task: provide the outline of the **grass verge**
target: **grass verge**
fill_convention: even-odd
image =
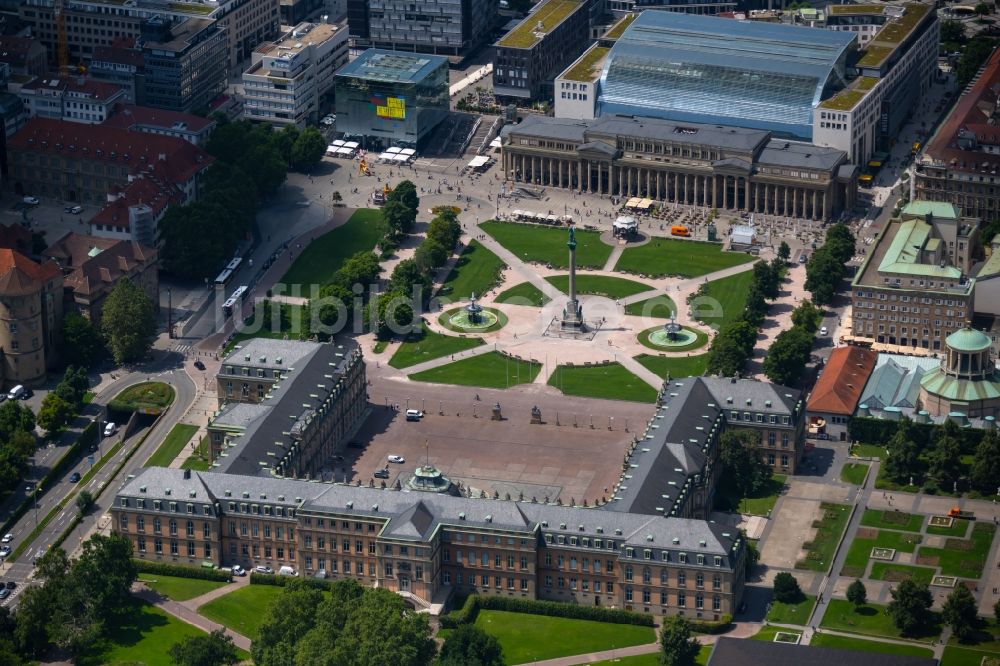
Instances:
[[[803,544],[803,548],[807,551],[807,557],[796,562],[795,568],[800,569],[826,572],[831,567],[834,553],[841,538],[851,513],[847,505],[829,503],[823,502],[820,506],[822,514],[821,518],[813,522],[816,533],[812,540]]]
[[[688,278],[700,276],[737,265],[752,262],[755,258],[744,253],[723,252],[722,244],[661,238],[652,238],[649,243],[636,247],[625,249],[614,270],[654,277],[661,277],[670,275]]]
[[[224,582],[145,573],[140,573],[138,580],[144,582],[146,586],[163,596],[175,601],[185,601],[203,595],[228,584]]]
[[[493,351],[409,375],[410,380],[487,388],[506,388],[519,384],[533,382],[541,368],[541,364],[505,356],[499,352]]]
[[[502,272],[506,266],[503,261],[492,252],[477,241],[472,240],[460,256],[438,292],[438,296],[446,296],[451,302],[468,300],[473,293],[480,297],[499,283]]]
[[[548,303],[551,299],[533,284],[529,282],[524,282],[508,289],[499,294],[495,300],[496,303],[527,306],[541,307]]]
[[[568,229],[534,225],[488,221],[481,224],[480,228],[520,259],[527,262],[536,262],[549,265],[557,269],[568,269]],[[577,268],[603,268],[612,251],[610,246],[601,241],[599,231],[575,230]]]
[[[704,354],[682,357],[670,357],[647,354],[642,354],[634,358],[642,365],[664,379],[669,371],[671,378],[698,376],[703,375],[707,368],[708,355]]]
[[[566,395],[654,403],[658,394],[656,389],[618,363],[610,364],[572,367],[561,365],[557,367],[548,380],[548,384],[557,388]]]
[[[844,464],[840,474],[840,481],[854,485],[861,485],[864,480],[870,466],[865,463],[851,463],[849,462]]]
[[[358,252],[373,251],[382,234],[381,211],[374,209],[357,209],[345,224],[315,239],[300,253],[280,281],[284,285],[302,285],[307,288],[302,293],[307,295],[309,285],[323,285],[330,282],[334,273],[341,267],[345,260]],[[274,293],[280,293],[276,288]]]
[[[886,611],[886,605],[868,604],[858,607],[845,599],[831,599],[821,623],[821,627],[842,631],[897,639],[902,638],[891,617]],[[913,639],[923,641],[933,641],[942,632],[939,620],[935,614],[933,623]]]
[[[282,587],[267,585],[247,585],[200,606],[196,611],[207,618],[253,640],[257,639],[260,626],[264,618],[265,612],[272,600],[283,591]]]
[[[438,333],[430,330],[425,323],[421,323],[420,333],[411,334],[397,349],[389,361],[389,365],[398,369],[409,367],[427,361],[462,352],[483,345],[483,341],[479,338],[451,336]]]
[[[159,447],[147,460],[144,466],[168,467],[174,461],[197,431],[199,426],[188,424],[176,423]]]

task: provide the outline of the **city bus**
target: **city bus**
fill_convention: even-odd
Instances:
[[[233,293],[224,303],[222,307],[224,313],[226,317],[232,316],[234,309],[239,303],[246,292],[248,287],[245,284],[236,289]]]
[[[236,257],[228,263],[226,267],[215,280],[215,285],[227,286],[232,279],[242,262],[242,257]]]

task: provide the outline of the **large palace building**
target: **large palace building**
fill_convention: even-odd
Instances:
[[[843,151],[773,137],[769,131],[624,116],[607,116],[592,120],[581,120],[528,116],[519,124],[506,127],[501,133],[504,176],[511,181],[604,194],[648,197],[656,200],[723,209],[733,209],[827,221],[854,205],[858,170]]]

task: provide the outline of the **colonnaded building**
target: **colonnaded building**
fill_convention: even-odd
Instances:
[[[606,116],[591,120],[527,116],[520,124],[507,126],[501,131],[504,177],[515,182],[621,196],[640,196],[662,201],[822,220],[829,220],[855,205],[859,168],[849,162],[845,151],[774,137],[771,131],[626,116]]]

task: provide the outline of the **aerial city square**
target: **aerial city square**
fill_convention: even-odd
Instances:
[[[0,635],[0,664],[345,666],[658,665],[1000,666],[1000,181],[1000,13],[994,2],[703,0],[8,0],[0,4],[0,156]]]

